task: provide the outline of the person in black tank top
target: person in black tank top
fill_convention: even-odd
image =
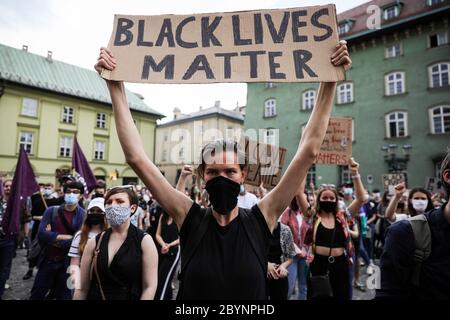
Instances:
[[[156,239],[160,246],[158,272],[158,287],[155,296],[155,300],[172,300],[172,279],[175,273],[180,257],[180,253],[178,229],[174,221],[168,214],[163,211],[159,221],[158,228],[156,234]]]
[[[157,272],[158,258],[156,248],[151,237],[131,224],[130,217],[137,210],[138,200],[133,190],[128,187],[116,187],[107,192],[105,199],[105,213],[107,220],[111,227],[94,238],[89,240],[81,260],[81,276],[80,287],[75,290],[74,300],[148,300],[153,299],[157,286]]]
[[[353,232],[349,228],[347,214],[358,215],[360,207],[364,204],[364,187],[358,173],[359,165],[352,157],[350,163],[350,167],[351,171],[356,193],[356,197],[348,207],[344,210],[340,209],[338,205],[338,194],[334,185],[322,185],[317,193],[315,209],[311,208],[304,194],[304,189],[300,190],[299,203],[302,211],[313,217],[313,223],[305,238],[305,243],[312,244],[313,252],[312,261],[310,264],[310,275],[307,279],[307,293],[308,299],[317,299],[332,298],[338,300],[351,300],[352,294],[350,279],[350,274],[352,270],[353,256],[354,250],[350,236],[353,236]],[[326,297],[315,295],[319,290],[312,285],[311,276],[324,276],[328,275],[332,293],[332,297]]]
[[[237,199],[240,189],[240,185],[245,183],[248,171],[249,160],[245,153],[246,148],[235,141],[219,140],[209,143],[203,149],[199,158],[201,162],[197,170],[197,177],[205,181],[205,188],[208,193],[211,206],[207,208],[201,208],[182,192],[178,190],[185,190],[184,185],[176,191],[146,154],[144,146],[132,118],[126,97],[124,85],[121,81],[106,80],[111,97],[117,132],[127,162],[142,180],[163,209],[171,215],[180,230],[181,264],[179,299],[267,299],[267,267],[268,241],[279,217],[294,197],[319,151],[327,130],[337,83],[327,82],[321,83],[317,97],[316,105],[306,126],[296,153],[283,176],[274,188],[249,211],[237,207]],[[341,71],[350,69],[351,63],[345,40],[329,48],[334,51],[330,62]],[[104,69],[111,71],[115,69],[117,62],[108,48],[102,48],[95,69],[100,75]],[[267,174],[262,170],[256,173],[262,176]],[[254,161],[254,152],[250,160]]]

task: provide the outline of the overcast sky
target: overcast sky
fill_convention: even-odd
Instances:
[[[114,14],[154,15],[159,14],[183,14],[278,8],[286,8],[326,4],[334,1],[330,0],[224,0],[106,0],[0,0],[0,43],[18,48],[25,44],[29,46],[30,52],[46,56],[48,50],[53,51],[53,58],[65,62],[93,70],[100,46],[106,46],[111,33]],[[184,114],[198,110],[199,106],[211,107],[217,99],[221,101],[221,106],[230,109],[237,105],[246,105],[246,84],[173,85],[139,84],[126,83],[127,88],[132,91],[141,93],[145,98],[145,103],[171,119],[174,107],[179,107]],[[345,11],[368,1],[366,0],[335,0],[338,13]]]

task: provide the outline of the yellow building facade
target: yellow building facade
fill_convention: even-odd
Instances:
[[[49,182],[56,183],[59,176],[70,173],[73,148],[73,141],[75,134],[82,150],[88,161],[95,176],[106,181],[108,186],[140,181],[126,163],[116,132],[115,123],[108,92],[105,83],[95,72],[51,59],[51,55],[44,57],[29,53],[26,49],[20,50],[0,45],[0,177],[14,174],[20,144],[24,146],[39,182]],[[150,158],[154,159],[154,144],[156,132],[156,120],[163,116],[145,105],[140,95],[127,91],[127,96],[134,120],[144,142],[145,149]]]

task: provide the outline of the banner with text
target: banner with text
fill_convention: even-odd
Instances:
[[[113,29],[108,46],[117,62],[117,67],[111,72],[105,69],[101,75],[107,79],[134,82],[161,83],[206,83],[229,82],[334,82],[346,79],[343,67],[333,67],[330,57],[339,41],[335,7],[332,3],[328,5],[298,8],[262,10],[206,14],[145,16],[115,15]]]
[[[318,156],[315,163],[317,164],[348,165],[352,154],[352,118],[330,118],[328,128]]]

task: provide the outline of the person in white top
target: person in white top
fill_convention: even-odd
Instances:
[[[87,242],[87,241],[108,228],[108,224],[105,218],[104,198],[100,197],[91,200],[87,209],[87,213],[80,231],[79,231],[74,235],[68,255],[70,258],[70,270],[72,283],[75,287],[77,282],[78,272],[82,255]]]
[[[245,186],[246,185],[242,184],[240,186],[240,192],[238,198],[238,207],[246,209],[251,209],[254,205],[258,203],[258,199],[255,195],[251,193],[246,191]]]

